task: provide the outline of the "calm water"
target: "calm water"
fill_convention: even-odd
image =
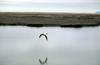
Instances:
[[[100,63],[100,26],[96,27],[92,27],[74,28],[69,28],[51,27],[42,27],[38,28],[34,27],[16,26],[0,26],[0,65],[40,65],[39,58],[42,62],[45,61],[46,57],[48,58],[47,62],[48,64],[46,65],[99,65]],[[42,36],[40,39],[39,37],[42,33],[46,35],[48,38],[48,42],[45,37],[46,36]]]

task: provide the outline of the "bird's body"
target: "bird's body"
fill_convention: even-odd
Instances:
[[[40,64],[43,65],[47,63],[47,56],[45,60],[46,61],[42,61],[39,59]]]
[[[42,38],[40,37],[44,36],[48,42],[48,37],[44,34],[40,34],[39,38]]]

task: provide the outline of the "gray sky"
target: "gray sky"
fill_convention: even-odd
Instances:
[[[38,2],[42,3],[47,2],[45,3],[51,2],[52,3],[56,2],[61,3],[66,3],[64,2],[69,3],[71,2],[72,3],[77,3],[77,2],[81,3],[86,2],[84,3],[89,3],[100,2],[100,0],[73,0],[75,1],[71,0],[1,0],[0,2],[2,2],[15,3],[25,2],[29,2],[40,3]]]
[[[0,12],[62,12],[77,13],[96,13],[96,11],[100,10],[100,0],[0,0]]]
[[[41,58],[43,61],[47,56],[48,58],[48,65],[96,65],[100,64],[100,30],[100,26],[96,27],[91,27],[85,28],[87,27],[81,28],[69,28],[51,27],[43,27],[37,28],[33,27],[17,26],[12,26],[14,27],[8,26],[0,26],[0,65],[39,65],[38,59]],[[48,41],[45,40],[45,37],[41,37],[39,40],[39,36],[41,33],[45,33],[48,37]]]

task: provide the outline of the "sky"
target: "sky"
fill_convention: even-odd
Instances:
[[[48,60],[48,65],[99,65],[100,63],[100,26],[95,27],[91,27],[75,28],[70,28],[52,27],[38,27],[40,28],[35,27],[17,26],[12,26],[14,27],[8,26],[0,26],[0,65],[40,65],[39,61],[39,57],[43,62],[47,56]],[[48,41],[43,37],[39,38],[39,36],[42,32],[43,33],[47,35],[48,39]]]
[[[52,3],[56,2],[60,3],[64,3],[64,2],[68,3],[72,2],[70,3],[77,3],[77,2],[81,3],[85,2],[83,3],[91,3],[89,2],[93,3],[96,2],[100,2],[100,0],[73,0],[75,1],[71,0],[1,0],[1,2],[6,3],[4,2],[13,3],[19,3],[23,2],[21,3],[26,2],[31,2],[38,3],[38,2],[42,3],[47,2],[45,3],[51,2]]]
[[[96,11],[100,10],[100,0],[0,0],[0,12],[67,12],[71,13],[69,12],[74,13],[96,13]]]

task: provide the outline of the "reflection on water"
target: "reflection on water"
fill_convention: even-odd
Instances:
[[[34,27],[16,26],[0,26],[0,65],[41,65],[61,65],[96,65],[100,64],[100,31],[100,27],[95,27],[73,28],[69,28],[51,27],[42,27],[38,28]],[[38,37],[42,34],[46,34],[40,38]],[[46,41],[46,36],[48,37],[48,41]],[[46,56],[49,59],[46,61]],[[44,62],[48,62],[46,63]]]

